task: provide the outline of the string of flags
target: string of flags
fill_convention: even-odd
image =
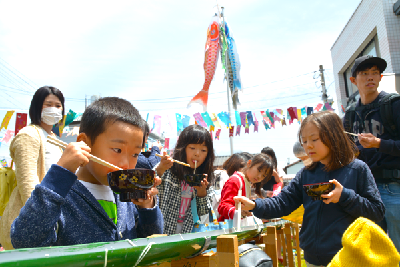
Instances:
[[[3,134],[3,131],[0,136],[0,143],[9,143],[12,137],[18,134],[21,129],[27,125],[28,118],[27,113],[16,113],[15,127],[14,130],[7,129],[9,125],[11,119],[15,111],[7,111],[7,112],[1,123],[0,130],[6,130]],[[79,135],[79,127],[74,127],[71,129],[67,126],[74,121],[78,117],[83,113],[77,113],[71,110],[66,114],[68,115],[64,115],[64,119],[60,123],[55,125],[52,130],[55,134],[61,137],[64,132],[68,132],[68,135]]]
[[[253,126],[253,132],[258,132],[261,122],[266,130],[275,129],[279,123],[283,126],[294,123],[295,119],[299,124],[306,117],[314,112],[324,110],[333,110],[330,103],[320,104],[315,107],[310,107],[306,106],[302,108],[293,107],[289,107],[286,111],[282,109],[268,109],[265,111],[236,111],[231,120],[229,114],[225,111],[218,113],[209,113],[206,111],[203,113],[197,112],[193,116],[195,123],[208,129],[212,137],[216,140],[220,140],[221,130],[224,126],[229,129],[229,137],[240,136],[243,128],[245,133],[250,134],[250,126]],[[7,129],[9,125],[10,120],[15,111],[7,111],[7,112],[1,124],[0,131],[4,129],[7,131],[0,132],[0,143],[8,143],[21,129],[27,125],[27,113],[16,113],[15,130]],[[67,136],[79,134],[79,127],[68,127],[74,120],[82,114],[69,110],[63,121],[53,128],[53,132],[61,137],[63,133],[67,133]],[[169,116],[154,115],[153,124],[151,131],[161,135],[162,130],[162,120],[167,120],[168,129],[174,130]],[[182,130],[190,125],[191,116],[177,113],[175,115],[177,128],[176,129],[178,137]],[[169,137],[166,141],[166,145],[169,146]]]

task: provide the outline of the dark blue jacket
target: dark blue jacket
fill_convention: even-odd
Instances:
[[[99,242],[106,242],[144,237],[154,234],[161,234],[163,227],[163,218],[158,205],[151,209],[138,209],[132,202],[120,202],[118,194],[114,194],[117,206],[117,225],[114,224],[102,207],[85,186],[78,181],[75,174],[57,165],[52,165],[42,182],[36,186],[30,197],[13,223],[11,229],[11,240],[14,248],[20,248],[54,246],[63,246]]]
[[[386,169],[390,170],[395,169],[400,169],[400,140],[395,140],[383,127],[379,106],[370,110],[356,111],[353,125],[353,133],[371,133],[382,140],[379,148],[363,148],[358,141],[356,136],[356,144],[360,151],[360,154],[358,158],[367,163],[374,175],[377,182],[386,182],[389,180],[383,178],[378,174],[381,170]],[[399,100],[392,103],[393,114],[393,119],[396,125],[398,131],[400,131],[400,100]],[[377,103],[389,93],[382,91],[374,101],[369,104]],[[361,106],[361,98],[355,107]],[[400,181],[395,179],[392,181]],[[364,122],[364,126],[361,122]]]
[[[157,146],[153,146],[151,149],[151,153],[149,157],[147,159],[144,155],[140,154],[139,154],[136,166],[135,168],[153,169],[161,160],[162,159],[154,154],[160,154],[160,151],[158,147]]]
[[[289,185],[283,188],[280,194],[272,198],[255,200],[256,206],[253,212],[256,217],[267,219],[278,218],[289,214],[303,204],[304,208],[303,224],[300,233],[300,246],[304,251],[305,260],[315,265],[327,265],[333,257],[342,247],[341,239],[343,234],[351,223],[361,216],[369,219],[375,222],[381,221],[384,217],[385,209],[373,177],[367,165],[363,162],[357,159],[347,165],[333,171],[327,172],[323,170],[324,165],[319,163],[315,169],[311,171],[304,168],[298,172],[296,176]],[[343,187],[343,190],[339,202],[327,204],[320,200],[313,201],[306,193],[303,189],[303,185],[312,183],[327,182],[335,178]]]

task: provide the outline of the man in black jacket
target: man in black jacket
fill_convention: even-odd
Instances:
[[[380,224],[383,229],[387,231],[398,251],[400,251],[400,137],[400,103],[398,95],[390,95],[384,91],[378,92],[378,87],[382,77],[381,73],[386,69],[387,65],[386,61],[382,58],[369,56],[364,56],[356,59],[354,66],[351,70],[352,74],[350,81],[357,86],[359,90],[360,98],[357,104],[347,110],[344,119],[345,130],[358,134],[355,141],[360,153],[358,158],[367,163],[373,174],[383,202],[386,208],[385,218]]]

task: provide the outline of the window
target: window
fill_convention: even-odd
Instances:
[[[354,63],[354,61],[346,70],[343,74],[344,76],[346,91],[346,96],[349,97],[351,96],[358,91],[358,89],[355,85],[351,83],[350,79],[351,75],[351,68],[353,67]],[[376,57],[378,53],[377,52],[377,36],[375,36],[367,45],[363,51],[357,56],[357,58],[362,56],[369,55]]]

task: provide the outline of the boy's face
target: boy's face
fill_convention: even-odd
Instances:
[[[374,66],[371,68],[363,71],[357,72],[357,73],[356,77],[350,77],[351,82],[356,85],[360,92],[360,93],[367,94],[375,93],[376,92],[382,77],[380,70],[376,67],[378,66]]]
[[[126,123],[117,121],[111,124],[106,124],[106,130],[97,137],[93,144],[90,140],[84,133],[81,134],[83,139],[77,141],[85,141],[91,148],[91,154],[104,160],[123,169],[134,169],[136,165],[138,156],[141,152],[143,139],[143,131],[139,128]],[[78,178],[91,183],[98,184],[108,185],[107,175],[108,173],[116,170],[101,165],[90,160],[86,166],[82,167],[78,174]]]

